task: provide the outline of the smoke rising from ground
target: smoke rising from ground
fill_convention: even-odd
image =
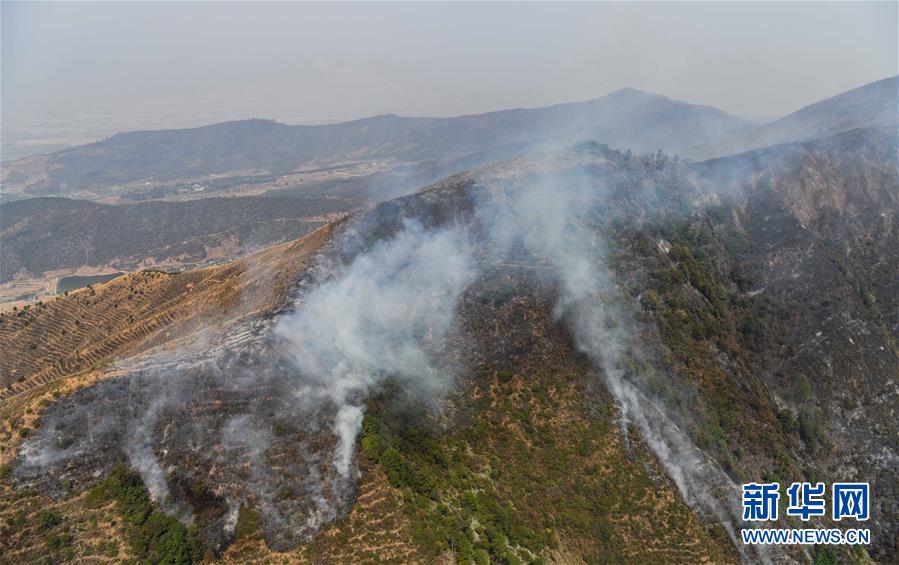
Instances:
[[[626,369],[628,358],[641,358],[644,354],[639,342],[631,308],[621,301],[623,294],[607,261],[607,227],[621,212],[615,208],[613,189],[604,183],[583,175],[559,177],[548,176],[493,197],[479,208],[480,221],[487,226],[492,248],[501,255],[519,244],[535,257],[549,263],[559,291],[555,314],[566,321],[573,332],[576,344],[597,366],[620,411],[622,431],[626,438],[629,426],[633,426],[655,454],[687,503],[693,508],[721,523],[736,545],[736,529],[740,519],[737,488],[714,461],[698,449],[687,435],[638,386]],[[650,204],[649,214],[653,216],[655,186],[629,196]],[[763,561],[769,560],[763,552],[757,556]],[[738,551],[746,551],[737,543]]]
[[[522,259],[548,265],[558,296],[555,314],[569,325],[579,349],[590,357],[619,407],[624,435],[633,427],[655,454],[690,506],[722,523],[732,536],[740,515],[722,500],[736,500],[736,489],[716,464],[695,447],[689,438],[641,389],[627,362],[642,355],[633,318],[609,263],[610,229],[616,220],[650,216],[663,206],[657,186],[643,178],[623,194],[629,207],[621,208],[621,188],[610,180],[617,167],[605,162],[598,168],[557,165],[547,160],[549,172],[482,181],[466,195],[472,207],[455,216],[445,211],[443,226],[424,228],[428,206],[440,200],[431,193],[412,197],[398,215],[365,213],[340,236],[329,259],[320,261],[317,283],[300,294],[293,311],[282,316],[264,333],[265,348],[238,345],[233,357],[201,367],[183,363],[143,373],[135,382],[146,384],[138,401],[130,400],[116,413],[77,417],[94,422],[85,429],[111,429],[103,445],[118,447],[159,502],[176,490],[166,482],[166,470],[183,463],[165,452],[160,462],[161,443],[209,446],[212,451],[201,456],[209,468],[222,469],[235,460],[244,460],[249,471],[230,491],[215,493],[226,501],[220,528],[233,533],[236,508],[249,499],[262,512],[268,528],[284,532],[280,548],[305,540],[325,523],[336,519],[351,501],[355,475],[355,450],[367,400],[388,377],[427,402],[436,403],[453,383],[455,375],[440,363],[444,340],[452,330],[459,299],[487,263]],[[63,453],[42,429],[40,435],[27,441],[21,453],[26,474],[89,451],[94,442],[83,438]],[[224,396],[235,408],[225,416],[210,409],[200,421],[190,412],[221,403]],[[281,496],[285,476],[304,502],[287,504]],[[171,423],[161,440],[158,427],[175,413],[186,421],[183,427]],[[108,381],[109,391],[94,393],[116,407],[115,381]],[[286,422],[287,435],[274,442],[272,421]],[[289,445],[290,454],[272,452],[273,445]],[[116,418],[129,423],[125,431],[115,429]],[[349,248],[354,248],[349,261],[336,259]],[[192,375],[185,386],[167,384]],[[57,410],[65,415],[67,398]],[[362,243],[381,238],[368,248]]]
[[[290,343],[288,351],[302,374],[296,395],[304,403],[328,401],[338,407],[333,429],[339,441],[333,462],[341,476],[347,477],[351,469],[357,435],[361,427],[365,399],[373,387],[389,376],[400,379],[407,386],[432,397],[446,389],[453,377],[434,365],[431,349],[439,347],[453,320],[455,307],[461,294],[474,278],[475,270],[467,237],[461,229],[445,229],[427,233],[418,222],[407,222],[395,238],[377,243],[371,251],[356,258],[351,265],[311,292],[297,311],[281,320],[275,332]]]
[[[165,479],[165,474],[153,451],[154,436],[159,414],[165,403],[164,398],[156,398],[145,413],[135,421],[135,425],[129,430],[126,449],[130,465],[140,474],[152,498],[157,501],[165,501],[170,494]]]
[[[686,501],[695,509],[721,522],[733,539],[740,514],[735,505],[719,501],[736,499],[736,488],[716,464],[696,447],[689,438],[637,385],[625,369],[628,359],[642,356],[631,314],[606,260],[607,252],[605,230],[622,212],[613,206],[614,188],[582,172],[543,176],[478,188],[473,218],[484,238],[478,241],[479,250],[500,261],[523,252],[532,259],[549,263],[560,294],[555,314],[569,323],[579,348],[593,360],[619,407],[623,433],[633,426],[659,459]],[[451,324],[460,293],[478,275],[471,244],[459,228],[426,232],[418,223],[411,223],[393,240],[379,244],[370,253],[360,256],[346,271],[309,294],[302,309],[279,324],[279,333],[293,344],[294,359],[305,375],[314,377],[301,394],[331,400],[339,406],[333,429],[340,441],[333,462],[343,477],[350,471],[366,393],[388,375],[396,375],[409,384],[440,394],[450,380],[435,372],[426,349],[440,343]],[[655,214],[657,186],[648,186],[628,196],[640,202],[644,213]]]

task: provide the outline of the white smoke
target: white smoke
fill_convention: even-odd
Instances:
[[[355,448],[355,440],[363,420],[363,411],[361,407],[352,405],[344,405],[339,410],[336,416],[334,427],[338,437],[338,444],[334,459],[335,466],[339,474],[344,477],[348,476]]]
[[[625,369],[627,357],[642,355],[630,309],[621,302],[623,295],[608,264],[602,224],[617,216],[615,200],[602,182],[588,176],[572,175],[562,177],[545,177],[518,187],[493,192],[478,210],[480,224],[487,225],[494,252],[502,254],[520,244],[537,259],[549,264],[559,291],[555,314],[567,321],[573,332],[576,344],[599,368],[606,386],[619,408],[622,432],[627,435],[629,425],[633,425],[658,459],[686,502],[693,508],[721,523],[740,551],[745,551],[737,542],[735,529],[741,518],[737,507],[738,489],[714,461],[698,449],[676,423],[631,380]],[[762,549],[758,556],[763,561],[769,560]]]
[[[430,232],[410,221],[396,238],[382,242],[307,296],[301,309],[281,322],[277,332],[289,340],[292,355],[305,378],[299,395],[306,401],[330,400],[338,406],[333,428],[338,441],[333,464],[342,477],[349,476],[366,396],[373,386],[392,375],[431,392],[441,392],[451,380],[433,366],[431,353],[450,329],[459,296],[476,275],[471,242],[462,228],[451,228]],[[612,219],[620,219],[610,187],[591,176],[567,172],[479,187],[474,218],[486,238],[482,250],[501,260],[524,250],[531,258],[550,265],[558,290],[557,316],[568,321],[578,347],[594,361],[619,408],[623,434],[632,425],[651,448],[687,503],[693,508],[719,521],[734,540],[739,509],[720,500],[736,500],[736,488],[716,463],[700,451],[674,421],[635,384],[625,370],[627,356],[641,355],[629,307],[620,303],[623,295],[607,262],[605,233]],[[632,199],[650,201],[657,187],[646,186],[643,194],[631,194]]]
[[[613,192],[593,174],[579,175],[568,172],[494,183],[477,188],[472,232],[462,224],[427,231],[419,222],[406,221],[396,236],[376,242],[371,249],[357,255],[348,266],[332,266],[323,282],[304,295],[296,310],[278,320],[274,332],[298,372],[285,393],[294,395],[301,411],[311,415],[326,407],[334,417],[330,425],[337,442],[329,463],[346,485],[353,476],[355,447],[367,398],[384,379],[397,378],[405,388],[432,400],[452,385],[453,373],[435,361],[454,323],[457,301],[479,272],[475,252],[503,260],[523,252],[533,260],[549,265],[558,289],[557,315],[569,323],[577,345],[596,365],[619,408],[624,434],[632,425],[653,451],[689,506],[716,518],[734,538],[739,512],[721,500],[737,500],[736,486],[636,384],[624,368],[629,355],[639,355],[635,326],[608,263],[607,240],[609,220],[616,217]],[[164,500],[168,494],[163,470],[153,452],[154,434],[159,413],[169,400],[163,394],[130,424],[125,448],[132,466],[139,471],[155,500]],[[317,460],[310,461],[305,482],[313,502],[305,517],[310,531],[337,517],[336,509],[322,494],[325,481]],[[249,441],[259,449],[251,452],[253,473],[263,473],[262,452],[269,439],[266,431],[253,431],[245,420],[234,420],[222,431],[222,444],[241,446]],[[283,520],[273,502],[277,494],[260,488],[252,494],[270,523]],[[628,196],[634,201],[649,201],[640,192]],[[258,485],[269,483],[261,475],[253,478]],[[656,186],[645,186],[645,193],[656,192]],[[172,397],[188,398],[192,395],[178,393]],[[228,501],[233,511],[239,501]],[[311,456],[300,449],[305,461]]]
[[[361,427],[363,403],[373,386],[390,376],[400,379],[407,385],[427,394],[439,393],[450,384],[451,375],[432,364],[432,349],[439,346],[451,326],[458,298],[475,276],[475,267],[465,230],[451,228],[428,232],[418,223],[409,221],[395,238],[376,243],[371,250],[355,258],[350,266],[339,271],[327,282],[311,291],[297,311],[281,320],[275,331],[289,343],[288,351],[302,374],[297,393],[300,401],[318,403],[326,399],[338,407],[333,427],[339,442],[334,457],[334,466],[344,478],[350,473],[356,438]]]
[[[165,397],[161,397],[154,400],[145,413],[138,419],[131,424],[125,448],[131,467],[140,474],[153,500],[162,503],[168,498],[169,492],[164,472],[153,450],[154,448],[155,430],[160,411],[166,406]]]

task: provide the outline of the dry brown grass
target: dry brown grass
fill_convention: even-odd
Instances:
[[[390,485],[380,468],[372,467],[364,470],[358,489],[356,502],[348,516],[318,533],[311,544],[299,547],[287,552],[274,552],[258,537],[239,540],[228,548],[221,558],[223,563],[274,563],[283,564],[332,563],[422,563],[428,561],[418,551],[409,530],[409,519],[401,510],[402,501],[400,493]]]
[[[133,558],[126,540],[125,524],[112,503],[94,509],[84,506],[85,494],[64,500],[53,500],[30,491],[15,491],[8,485],[0,483],[0,514],[3,518],[3,532],[0,536],[0,563],[37,563],[43,558],[50,558],[52,562],[76,560],[80,563],[119,563]],[[40,512],[52,511],[60,517],[60,524],[49,527],[41,527]],[[57,549],[52,547],[51,537],[55,535],[71,536],[71,540]]]
[[[469,456],[492,465],[493,454],[507,467],[492,483],[498,497],[510,501],[533,527],[540,527],[547,511],[555,517],[557,546],[541,555],[550,562],[579,563],[609,555],[632,562],[732,562],[736,557],[727,541],[711,533],[687,509],[646,448],[638,441],[623,447],[612,413],[592,412],[600,398],[586,403],[588,369],[573,351],[544,306],[517,299],[486,313],[474,298],[465,304],[469,329],[490,352],[508,351],[507,370],[485,369],[482,383],[467,391],[473,401],[484,398],[486,434],[474,441],[462,432],[449,440],[466,443]],[[25,325],[25,315],[0,329],[0,339],[12,338],[15,359],[2,359],[0,368],[12,367],[25,376],[0,403],[0,411],[22,427],[34,427],[41,408],[54,400],[100,378],[116,378],[117,371],[103,368],[104,363],[156,347],[174,347],[181,338],[191,339],[199,327],[225,325],[278,308],[287,299],[286,290],[330,236],[332,227],[327,226],[298,241],[277,246],[227,265],[178,274],[140,273],[72,294],[45,306]],[[360,456],[363,473],[354,505],[348,516],[318,533],[311,543],[287,552],[273,552],[258,535],[238,540],[220,558],[228,563],[396,563],[453,562],[449,554],[435,558],[416,545],[402,491],[391,486],[379,464]],[[128,545],[113,503],[97,509],[85,508],[83,495],[57,501],[29,492],[19,492],[0,482],[0,541],[0,561],[29,562],[55,554],[47,540],[55,531],[38,528],[40,510],[51,509],[63,517],[56,529],[73,536],[66,549],[76,561],[101,562],[128,559]],[[581,484],[608,494],[608,533],[616,548],[611,554],[591,527],[575,528],[564,510],[593,500],[578,489]],[[10,460],[22,439],[5,420],[0,431],[4,444],[0,463]],[[526,468],[552,480],[523,479],[515,470]],[[528,413],[528,425],[514,414],[521,408]],[[109,558],[109,541],[116,543],[119,553]],[[37,349],[26,345],[38,336],[44,337]],[[564,472],[559,469],[562,457],[570,464]],[[537,428],[549,442],[533,435]],[[3,526],[11,519],[23,526]],[[578,448],[589,437],[586,451]]]
[[[117,373],[108,366],[112,361],[172,343],[204,327],[222,326],[250,316],[261,315],[283,305],[288,288],[330,236],[334,224],[329,224],[298,240],[275,246],[224,265],[173,274],[151,271],[133,273],[95,287],[82,289],[17,315],[4,314],[0,326],[0,343],[4,344],[0,361],[0,414],[3,418],[0,434],[4,447],[0,455],[0,464],[13,456],[20,439],[19,430],[32,426],[40,410],[54,398],[101,378],[114,377]]]

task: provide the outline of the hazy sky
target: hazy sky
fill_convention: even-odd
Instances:
[[[101,131],[183,125],[249,117],[268,117],[291,123],[330,121],[388,112],[406,115],[452,115],[593,98],[629,86],[692,102],[712,105],[743,116],[780,116],[809,103],[897,72],[897,3],[745,3],[471,4],[127,3],[3,3],[2,8],[2,119],[7,133],[41,123],[46,136],[65,124],[89,124]]]

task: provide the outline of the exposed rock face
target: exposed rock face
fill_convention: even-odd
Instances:
[[[769,162],[774,150],[761,151],[760,173],[749,186],[739,218],[752,245],[751,260],[765,279],[751,290],[756,293],[749,308],[770,320],[777,334],[755,349],[757,370],[776,405],[806,422],[808,436],[820,424],[818,445],[801,453],[798,460],[829,480],[871,480],[877,495],[872,508],[875,555],[882,559],[896,552],[898,513],[895,499],[899,483],[895,472],[899,459],[895,422],[899,403],[899,255],[899,184],[895,133],[868,131],[854,131],[792,150],[780,166]]]

